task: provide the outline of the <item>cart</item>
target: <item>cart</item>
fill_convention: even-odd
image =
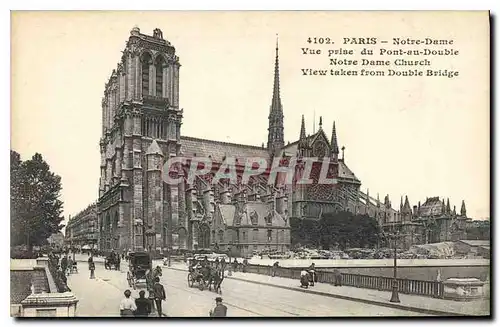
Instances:
[[[133,252],[129,254],[129,270],[127,273],[127,279],[129,286],[134,289],[141,288],[146,288],[146,274],[148,270],[151,271],[152,267],[152,261],[149,253],[145,252]]]

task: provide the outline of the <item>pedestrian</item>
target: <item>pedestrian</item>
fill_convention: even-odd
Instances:
[[[279,266],[279,262],[277,261],[273,264],[272,273],[272,277],[275,277],[276,275],[277,270]]]
[[[216,301],[216,305],[214,309],[212,310],[210,310],[210,317],[226,317],[227,315],[227,308],[226,306],[222,304],[223,299],[220,297],[218,297],[214,300]]]
[[[139,292],[139,296],[140,297],[135,300],[136,307],[135,316],[138,317],[148,317],[151,312],[151,302],[149,299],[145,298],[145,292],[146,291],[142,290]]]
[[[93,260],[93,256],[90,256],[89,260],[88,258],[88,262],[90,273],[90,279],[95,279],[94,270],[95,272],[95,264]]]
[[[166,295],[164,287],[160,282],[159,276],[154,279],[153,292],[154,296],[154,300],[158,314],[158,317],[162,317],[162,301],[166,299]]]
[[[72,257],[68,258],[68,262],[67,275],[69,276],[72,272],[73,264],[73,260],[70,258]]]
[[[130,296],[131,296],[131,291],[127,289],[124,293],[125,297],[121,300],[120,307],[120,315],[121,317],[134,316],[134,313],[137,309],[135,302]]]
[[[68,266],[68,257],[65,255],[61,260],[60,267],[61,265],[61,269],[64,274],[66,274]]]
[[[317,280],[315,268],[315,264],[313,263],[309,266],[308,271],[310,275],[310,286],[314,286],[315,282],[317,282]]]
[[[333,272],[334,272],[334,286],[342,286],[342,275],[340,271],[336,267]]]
[[[121,270],[121,260],[119,255],[116,255],[116,270]]]

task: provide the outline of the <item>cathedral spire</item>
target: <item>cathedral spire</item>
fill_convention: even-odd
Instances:
[[[271,109],[271,113],[273,110],[281,111],[282,109],[281,105],[280,92],[279,66],[279,54],[278,35],[276,35],[275,64],[274,74],[273,95]]]
[[[462,202],[460,214],[461,216],[466,217],[466,210],[465,201],[463,200]]]
[[[403,213],[410,214],[412,213],[412,211],[411,207],[409,203],[408,197],[406,194],[405,199],[405,201],[403,207]]]
[[[276,54],[275,59],[274,80],[272,101],[270,109],[269,119],[268,138],[268,142],[267,146],[270,153],[275,154],[284,146],[284,135],[283,112],[280,95],[279,67],[279,59],[278,36],[276,39]]]
[[[331,141],[331,148],[332,154],[336,157],[338,156],[339,152],[338,144],[337,139],[335,122],[334,120],[333,125]]]
[[[300,135],[299,139],[302,140],[306,138],[305,124],[305,120],[304,115],[302,115],[302,119],[301,126]]]

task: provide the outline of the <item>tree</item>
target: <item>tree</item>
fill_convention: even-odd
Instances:
[[[309,219],[292,218],[290,221],[291,233],[291,238],[292,244],[311,245],[316,246],[320,244],[320,236],[319,225],[318,221]]]
[[[43,159],[41,155],[37,153],[29,160],[22,162],[18,153],[11,151],[11,223],[12,245],[26,245],[30,252],[33,245],[42,245],[51,234],[59,232],[64,226],[61,223],[64,219],[62,215],[62,202],[59,198],[61,189],[61,178],[50,171],[50,167]]]
[[[325,214],[320,221],[320,235],[321,243],[324,248],[328,248],[330,245],[337,244],[343,249],[350,247],[358,247],[373,246],[377,244],[380,234],[380,228],[376,220],[366,215],[354,215],[351,213],[346,211],[342,211],[334,214]]]

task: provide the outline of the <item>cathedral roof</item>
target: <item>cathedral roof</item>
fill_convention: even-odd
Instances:
[[[212,160],[222,162],[225,156],[231,156],[239,158],[256,157],[269,159],[269,154],[267,148],[256,146],[238,144],[195,138],[193,137],[181,136],[181,151],[185,156],[192,157],[196,156],[199,157],[207,157],[211,156]]]
[[[339,166],[338,164],[339,173],[338,177],[343,179],[347,179],[352,181],[355,182],[360,183],[360,181],[355,175],[349,168],[345,163],[343,160],[339,160]]]
[[[441,215],[443,211],[443,203],[444,202],[440,201],[439,197],[431,197],[426,200],[424,204],[420,207],[419,212],[419,216],[424,217],[432,216]]]

